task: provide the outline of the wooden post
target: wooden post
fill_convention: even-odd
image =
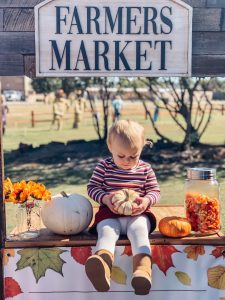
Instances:
[[[31,127],[34,128],[35,126],[34,113],[34,111],[31,111]]]
[[[4,164],[3,157],[2,138],[3,137],[2,130],[2,105],[0,105],[0,300],[4,300],[4,282],[3,263],[3,252],[4,250],[6,233],[5,228],[6,228],[5,223],[5,207],[3,199],[4,199],[3,187],[4,175]]]
[[[224,104],[222,104],[221,110],[221,114],[224,115]]]

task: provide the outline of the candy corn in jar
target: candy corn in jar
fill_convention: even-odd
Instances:
[[[196,233],[200,233],[205,235],[209,234],[213,234],[219,231],[221,227],[220,216],[220,198],[219,185],[216,179],[216,169],[206,168],[187,168],[187,178],[185,182],[185,199],[186,217],[190,222],[192,227],[192,231]]]

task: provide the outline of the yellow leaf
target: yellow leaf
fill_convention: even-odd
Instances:
[[[115,282],[119,284],[123,284],[124,285],[126,284],[127,276],[126,274],[120,267],[116,266],[112,266],[112,268],[111,279]]]
[[[178,272],[180,271],[176,272],[175,271],[175,275],[182,284],[187,285],[191,285],[191,279],[188,274],[184,272]]]
[[[215,267],[213,267],[208,269],[207,273],[208,277],[208,285],[214,288],[220,289],[224,290],[225,288],[225,267],[219,265]]]
[[[14,257],[15,256],[15,252],[14,249],[4,249],[3,252],[4,250],[3,254],[4,252],[3,257],[3,264],[5,267],[8,263],[10,257]]]

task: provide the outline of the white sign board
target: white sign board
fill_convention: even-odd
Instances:
[[[36,76],[64,77],[83,76],[168,76],[191,76],[192,25],[192,8],[180,0],[116,0],[112,1],[102,0],[95,2],[88,0],[46,0],[35,7],[35,31],[36,53]]]

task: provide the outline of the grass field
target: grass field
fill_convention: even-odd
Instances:
[[[42,180],[52,192],[54,194],[58,193],[63,190],[70,192],[77,192],[86,195],[86,184],[90,176],[92,169],[96,162],[97,158],[90,158],[91,162],[89,162],[87,157],[80,161],[76,159],[76,153],[70,153],[71,157],[67,157],[59,152],[55,153],[51,148],[52,153],[45,154],[43,161],[38,156],[35,161],[35,153],[32,153],[33,157],[28,153],[20,153],[19,156],[13,155],[13,150],[17,149],[20,143],[31,144],[35,147],[42,145],[47,145],[53,141],[66,143],[70,141],[83,139],[87,141],[97,140],[97,136],[94,130],[90,111],[85,112],[83,120],[78,129],[72,129],[73,117],[72,107],[66,116],[63,131],[50,130],[52,106],[41,103],[10,103],[9,107],[10,111],[8,115],[8,125],[6,133],[3,139],[3,146],[5,153],[5,176],[9,176],[14,181],[25,179]],[[183,204],[183,189],[185,174],[185,170],[178,169],[178,171],[170,174],[171,165],[164,165],[162,177],[159,173],[159,180],[161,188],[161,204]],[[214,111],[210,125],[206,133],[202,138],[202,142],[209,144],[224,144],[225,140],[224,127],[225,129],[225,115]],[[146,136],[156,141],[157,137],[152,129],[149,121],[145,119],[144,110],[140,102],[126,102],[124,106],[123,117],[132,119],[141,123],[146,128]],[[182,139],[182,133],[173,123],[165,111],[161,111],[158,123],[160,130],[166,133],[169,137],[179,141]],[[11,205],[7,205],[7,230],[8,232],[15,226],[14,211],[14,207]],[[221,186],[221,191],[222,199],[225,199],[225,183],[223,170],[224,166],[218,166],[216,160],[214,167],[219,167],[218,175]],[[34,111],[35,120],[45,120],[45,122],[37,122],[34,128],[31,128],[31,111]],[[225,216],[223,207],[223,228],[225,228]],[[55,156],[58,161],[51,162],[51,156]],[[158,166],[154,164],[156,175]],[[99,110],[101,114],[101,107],[99,104]]]

